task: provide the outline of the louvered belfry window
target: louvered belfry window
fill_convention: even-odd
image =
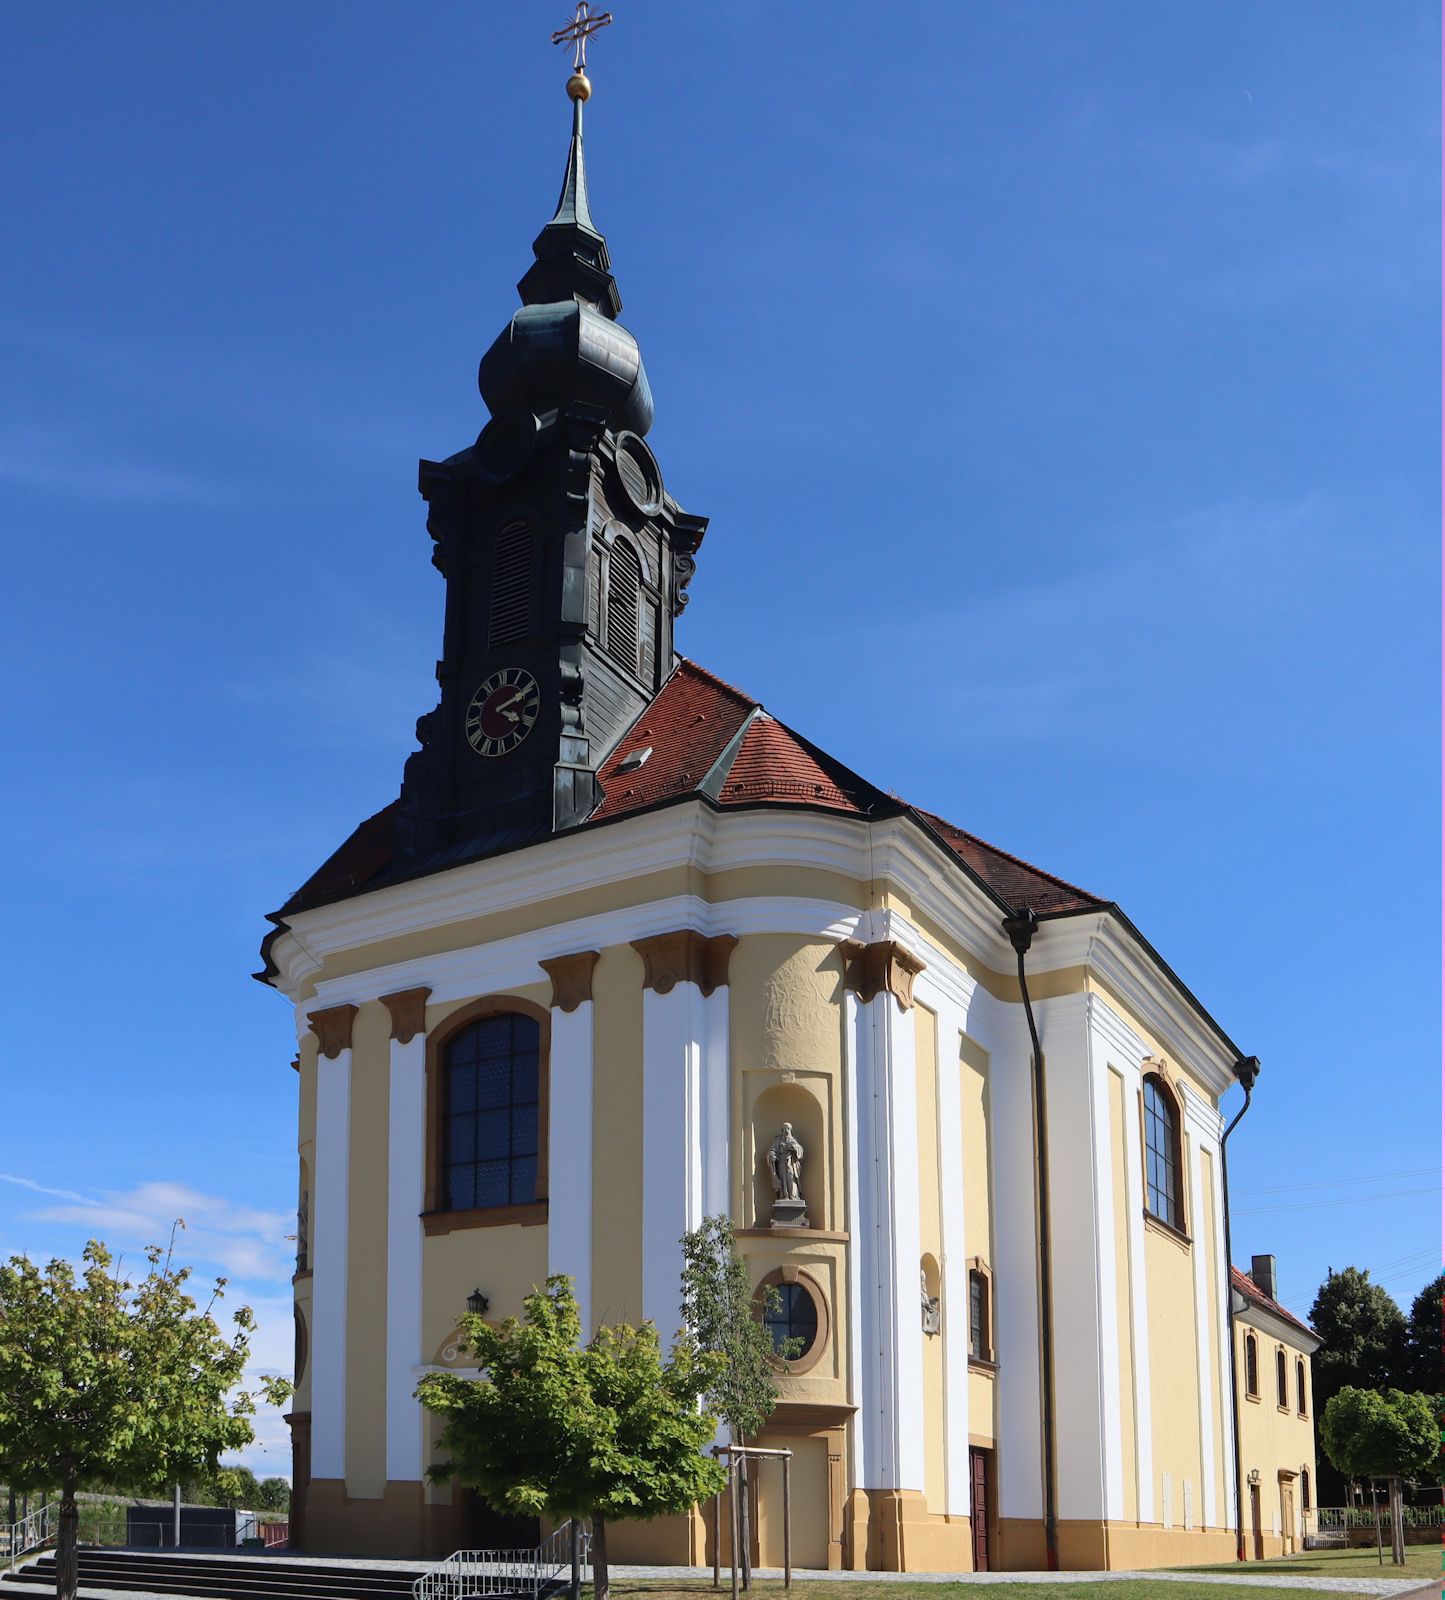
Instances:
[[[488,635],[489,648],[528,637],[532,630],[533,541],[530,529],[524,524],[513,524],[499,532],[494,545]]]
[[[618,662],[635,674],[639,669],[639,618],[642,574],[639,556],[629,543],[620,539],[612,548],[610,563],[607,610],[607,652]]]

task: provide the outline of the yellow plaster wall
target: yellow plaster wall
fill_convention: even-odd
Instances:
[[[308,1034],[299,1047],[298,1090],[298,1161],[305,1164],[311,1195],[308,1205],[308,1229],[313,1237],[308,1240],[308,1262],[314,1237],[315,1191],[316,1072],[318,1045],[315,1036]],[[309,1413],[311,1406],[311,1365],[310,1352],[312,1325],[311,1311],[312,1281],[309,1269],[306,1274],[295,1279],[293,1285],[294,1300],[305,1324],[308,1352],[304,1369],[297,1377],[291,1408],[294,1412]]]
[[[351,1068],[346,1351],[346,1484],[352,1498],[381,1498],[385,1488],[385,1371],[390,1018],[385,1007],[374,1001],[361,1007],[353,1023]]]
[[[1196,1521],[1200,1513],[1198,1383],[1191,1248],[1146,1225],[1144,1240],[1146,1272],[1155,1504],[1162,1519],[1164,1473],[1172,1475],[1172,1500],[1174,1528],[1184,1528],[1184,1482],[1191,1482]]]
[[[1122,1075],[1111,1069],[1108,1074],[1111,1169],[1113,1192],[1116,1263],[1116,1316],[1118,1333],[1122,1460],[1125,1520],[1133,1522],[1138,1520],[1137,1429],[1131,1288],[1132,1271],[1128,1206],[1126,1098]]]
[[[993,1260],[991,1111],[989,1101],[990,1058],[986,1050],[964,1034],[958,1040],[960,1082],[962,1159],[965,1214],[965,1261],[949,1264],[950,1270],[967,1270],[967,1260],[978,1256],[991,1270]],[[969,1381],[968,1426],[971,1437],[992,1440],[996,1435],[995,1412],[996,1391],[992,1375],[973,1371]]]
[[[941,1294],[941,1264],[943,1260],[940,1177],[941,1150],[938,1105],[938,1017],[922,1003],[914,1007],[915,1031],[915,1083],[918,1157],[917,1180],[921,1252],[931,1267],[924,1280],[930,1294]],[[946,1381],[945,1342],[951,1331],[945,1323],[942,1333],[923,1336],[924,1488],[926,1507],[930,1513],[945,1513],[947,1504]]]
[[[643,967],[640,957],[628,945],[604,948],[593,973],[593,1131],[592,1294],[593,1318],[598,1322],[637,1322],[642,1318],[643,1026]]]

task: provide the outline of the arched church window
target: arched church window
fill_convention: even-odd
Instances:
[[[1258,1398],[1259,1394],[1258,1365],[1258,1350],[1257,1339],[1253,1333],[1247,1333],[1244,1341],[1245,1361],[1246,1394],[1251,1397]]]
[[[1276,1357],[1277,1402],[1280,1409],[1288,1409],[1288,1401],[1287,1362],[1283,1349],[1277,1349]]]
[[[1301,1471],[1301,1508],[1304,1513],[1308,1514],[1311,1508],[1310,1489],[1310,1472],[1306,1469]]]
[[[532,602],[534,551],[531,531],[525,524],[517,523],[505,528],[497,535],[493,549],[491,596],[488,625],[488,648],[526,638],[532,631]]]
[[[444,1047],[442,1139],[443,1143],[442,1206],[449,1211],[528,1205],[537,1199],[540,1140],[540,1034],[537,1020],[517,1012],[500,1012],[476,1020],[449,1039]]]
[[[1183,1211],[1180,1179],[1182,1169],[1178,1107],[1170,1090],[1157,1074],[1148,1074],[1143,1081],[1145,1148],[1146,1156],[1146,1203],[1150,1213],[1170,1226],[1183,1230]]]
[[[642,569],[639,554],[627,540],[619,538],[612,547],[609,565],[606,647],[609,655],[633,674],[639,672],[640,620]]]
[[[1296,1359],[1296,1375],[1297,1409],[1299,1415],[1303,1416],[1307,1414],[1307,1391],[1305,1367],[1302,1360]]]
[[[990,1333],[989,1281],[985,1273],[980,1267],[970,1268],[968,1275],[969,1301],[969,1354],[976,1360],[992,1360],[992,1343]]]

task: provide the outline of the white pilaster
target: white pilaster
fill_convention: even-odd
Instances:
[[[1099,1384],[1102,1431],[1102,1484],[1105,1519],[1123,1520],[1125,1499],[1119,1312],[1118,1307],[1118,1273],[1128,1265],[1117,1260],[1113,1131],[1111,1125],[1109,1051],[1099,1020],[1100,998],[1090,995],[1088,1006],[1088,1061],[1091,1132],[1094,1165],[1092,1203],[1096,1215]]]
[[[962,1109],[960,1039],[963,1028],[963,1012],[947,1003],[939,1005],[937,1033],[937,1108],[942,1147],[940,1163],[942,1245],[941,1288],[945,1370],[946,1510],[950,1515],[967,1516],[970,1510],[969,1451],[969,1293],[965,1198],[965,1147]]]
[[[1218,1265],[1216,1313],[1219,1336],[1218,1345],[1222,1369],[1216,1380],[1219,1387],[1222,1428],[1220,1447],[1224,1455],[1225,1504],[1222,1510],[1221,1524],[1233,1532],[1237,1527],[1235,1434],[1238,1424],[1229,1377],[1231,1344],[1234,1331],[1229,1317],[1233,1293],[1230,1278],[1230,1264],[1226,1258],[1223,1216],[1223,1150],[1216,1140],[1216,1186],[1214,1216],[1214,1259]]]
[[[1134,1360],[1138,1521],[1145,1524],[1155,1518],[1154,1478],[1152,1452],[1152,1415],[1145,1237],[1143,1214],[1144,1181],[1139,1108],[1142,1051],[1139,1058],[1115,1063],[1123,1069],[1126,1160],[1125,1201],[1129,1241],[1131,1335]]]
[[[425,1114],[425,1037],[419,1033],[403,1043],[393,1037],[390,1044],[387,1196],[386,1323],[386,1474],[388,1481],[420,1481],[424,1470],[424,1413],[414,1396],[416,1368],[427,1359],[422,1350],[422,1212],[424,1208]]]
[[[594,1007],[591,999],[576,1001],[573,1011],[552,1008],[548,1116],[548,1274],[565,1274],[571,1277],[585,1339],[592,1334],[592,1241],[593,1179],[592,1175]]]
[[[346,1344],[348,1275],[351,1048],[345,1047],[333,1058],[318,1056],[313,1220],[311,1365],[312,1377],[312,1478],[345,1479]]]
[[[653,1321],[665,1347],[680,1324],[681,1235],[699,1224],[703,1214],[703,1177],[701,1080],[704,1027],[703,999],[695,982],[680,980],[665,994],[648,987],[643,993],[643,1316]]]
[[[864,1006],[850,1000],[851,1079],[856,1081],[855,1149],[851,1161],[856,1177],[854,1349],[858,1351],[856,1400],[860,1441],[860,1487],[924,1490],[923,1361],[919,1285],[921,1247],[917,1187],[917,1102],[914,1019],[886,991]]]
[[[999,1420],[998,1500],[1001,1517],[1037,1519],[1042,1517],[1041,1386],[1033,1117],[1030,1044],[1021,1005],[991,1007],[994,1020],[989,1084],[996,1157],[992,1165],[992,1211],[997,1259],[993,1264],[995,1295],[994,1319],[999,1358],[997,1411]]]
[[[1205,1527],[1216,1527],[1216,1492],[1215,1471],[1216,1449],[1230,1446],[1227,1439],[1216,1447],[1216,1409],[1218,1402],[1218,1384],[1214,1370],[1210,1339],[1211,1310],[1209,1265],[1210,1243],[1203,1225],[1203,1153],[1217,1135],[1208,1125],[1212,1110],[1200,1115],[1194,1095],[1186,1091],[1185,1129],[1188,1140],[1188,1172],[1194,1240],[1192,1258],[1194,1285],[1200,1444],[1201,1514]],[[1219,1203],[1216,1179],[1213,1207],[1217,1211]],[[1217,1144],[1212,1150],[1217,1175]]]

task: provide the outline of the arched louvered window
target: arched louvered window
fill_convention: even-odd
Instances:
[[[517,523],[504,528],[497,536],[493,551],[491,597],[488,628],[488,648],[526,638],[532,631],[533,541],[531,531],[525,524]]]
[[[619,539],[612,547],[609,566],[606,649],[613,659],[635,674],[639,671],[640,613],[642,570],[639,555],[628,541]]]
[[[1184,1225],[1181,1186],[1182,1166],[1178,1108],[1171,1092],[1158,1075],[1149,1073],[1144,1079],[1143,1088],[1146,1165],[1146,1203],[1150,1213],[1172,1227],[1182,1229]]]
[[[1305,1369],[1303,1361],[1297,1359],[1296,1367],[1297,1410],[1299,1415],[1303,1416],[1307,1414],[1307,1390]]]
[[[1277,1403],[1281,1409],[1288,1409],[1287,1361],[1283,1349],[1277,1349],[1276,1356]]]
[[[1244,1340],[1245,1360],[1246,1394],[1257,1399],[1259,1395],[1258,1358],[1258,1350],[1257,1339],[1253,1333],[1247,1333]]]

